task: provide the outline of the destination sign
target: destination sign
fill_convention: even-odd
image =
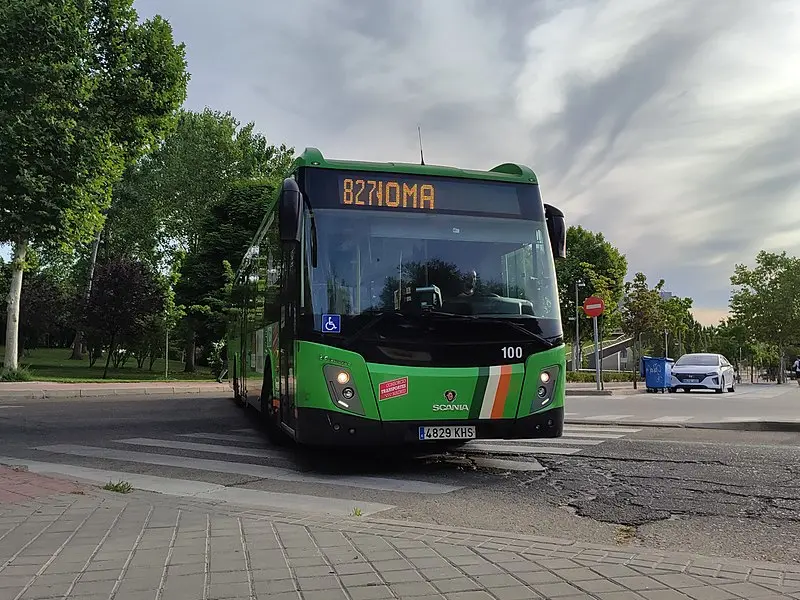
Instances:
[[[364,208],[426,212],[438,211],[476,213],[493,213],[518,216],[523,214],[520,203],[519,185],[515,184],[467,179],[441,178],[400,175],[385,176],[381,173],[338,173],[338,196],[340,206],[356,209]],[[535,186],[525,186],[534,191]]]

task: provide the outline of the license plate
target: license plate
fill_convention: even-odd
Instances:
[[[475,426],[421,426],[419,429],[419,441],[430,440],[453,440],[474,439],[476,436],[476,430]]]
[[[686,383],[698,383],[699,381],[698,379],[690,378],[685,379]]]

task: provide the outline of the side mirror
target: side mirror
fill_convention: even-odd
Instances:
[[[291,178],[286,178],[283,183],[279,198],[279,209],[278,213],[280,237],[282,242],[299,242],[301,239],[301,228],[303,203],[301,194],[297,182]]]
[[[566,226],[564,213],[559,209],[546,203],[544,206],[549,238],[554,258],[557,259],[566,259]]]

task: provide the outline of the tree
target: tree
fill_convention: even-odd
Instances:
[[[109,364],[119,345],[134,343],[143,330],[147,330],[158,317],[166,313],[166,303],[167,295],[164,282],[147,266],[140,262],[122,258],[97,265],[92,291],[86,307],[84,324],[90,339],[97,340],[108,353],[103,378],[107,377]]]
[[[18,369],[18,331],[21,290],[28,251],[33,246],[68,247],[92,237],[102,225],[102,209],[107,205],[112,185],[128,163],[156,144],[170,126],[171,117],[185,99],[187,79],[183,46],[174,46],[170,24],[158,17],[140,23],[130,0],[60,0],[5,0],[0,5],[0,132],[0,240],[12,244],[13,256],[8,301],[4,371]]]
[[[219,254],[212,239],[210,249],[204,250],[202,246],[208,235],[208,216],[222,204],[233,185],[240,181],[259,181],[275,186],[287,173],[293,157],[293,149],[269,144],[264,136],[255,131],[253,122],[243,126],[229,113],[207,110],[199,112],[182,111],[175,131],[156,152],[144,158],[131,172],[124,193],[135,201],[125,217],[121,210],[111,237],[133,240],[143,232],[136,227],[139,214],[146,223],[158,222],[158,227],[149,226],[138,246],[148,249],[171,248],[170,261],[181,260],[181,274],[177,301],[186,308],[182,328],[185,340],[186,370],[193,372],[198,334],[205,338],[204,326],[219,312],[206,300],[209,284],[205,282],[209,257]],[[246,227],[240,231],[251,231],[253,226],[257,226],[265,209],[264,205],[245,216]],[[226,256],[237,267],[242,255]],[[217,260],[212,268],[218,271],[222,264]]]
[[[695,320],[691,312],[693,302],[692,298],[673,296],[665,300],[662,300],[659,305],[660,315],[660,331],[665,331],[672,335],[674,339],[676,356],[683,354],[685,339],[686,334],[694,327]],[[669,355],[668,348],[664,348],[665,357]]]
[[[602,298],[606,305],[606,312],[604,316],[605,326],[612,328],[620,324],[619,306],[625,289],[624,282],[628,267],[626,258],[618,249],[605,239],[602,233],[596,233],[579,226],[570,226],[567,231],[567,256],[565,260],[557,262],[556,267],[562,318],[565,328],[565,335],[575,338],[575,297],[576,283],[584,283],[583,287],[579,288],[578,307],[591,295],[596,295]],[[588,339],[591,335],[589,328],[583,328],[584,332],[581,339]]]
[[[647,333],[651,333],[659,329],[663,322],[663,318],[661,310],[661,297],[660,293],[664,284],[664,280],[660,280],[653,288],[649,288],[646,276],[640,272],[636,272],[633,281],[625,283],[625,297],[621,307],[621,315],[623,331],[633,337],[633,347],[635,348],[640,336]],[[642,355],[642,344],[639,342],[639,355]]]
[[[779,254],[760,251],[756,258],[756,266],[752,268],[737,263],[730,282],[736,287],[730,301],[730,307],[733,317],[740,323],[745,323],[753,340],[774,346],[777,350],[779,359],[778,382],[782,384],[785,380],[784,365],[786,347],[800,343],[800,259],[789,256],[784,252]]]
[[[184,307],[183,333],[188,342],[185,369],[191,372],[195,367],[194,359],[196,342],[204,343],[218,340],[224,336],[228,321],[227,308],[230,304],[231,265],[238,267],[257,230],[260,223],[277,191],[277,176],[271,180],[235,182],[226,196],[209,210],[198,224],[197,247],[195,252],[187,254],[180,268],[180,277],[175,286],[177,302]]]
[[[293,150],[283,145],[277,147],[268,144],[264,136],[254,131],[253,122],[240,128],[240,123],[229,112],[223,113],[206,108],[203,112],[182,111],[175,130],[158,150],[143,159],[132,176],[129,193],[137,196],[145,215],[150,212],[158,216],[161,229],[155,232],[159,237],[157,243],[177,244],[189,253],[198,250],[199,237],[207,213],[222,201],[234,182],[242,180],[276,180],[286,174],[293,157]]]

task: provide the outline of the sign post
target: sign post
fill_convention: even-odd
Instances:
[[[604,302],[601,298],[594,296],[590,296],[584,301],[583,308],[585,314],[593,319],[594,349],[595,360],[596,380],[597,390],[601,390],[600,352],[599,351],[598,318],[604,312],[605,308]]]

